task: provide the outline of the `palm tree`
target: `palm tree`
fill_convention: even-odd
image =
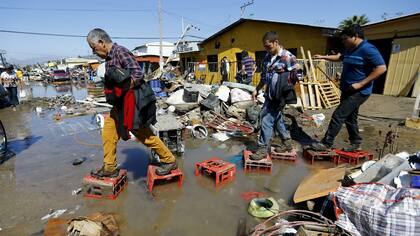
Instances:
[[[352,17],[348,17],[348,18],[341,21],[338,28],[342,30],[343,29],[348,27],[354,24],[364,25],[365,24],[369,22],[369,20],[365,14],[364,14],[360,16],[354,15]]]

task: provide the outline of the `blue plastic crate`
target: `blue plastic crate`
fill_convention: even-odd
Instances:
[[[411,175],[411,187],[414,188],[420,188],[420,175]]]
[[[156,93],[155,91],[155,96],[158,97],[166,97],[167,95],[167,93],[165,92],[158,92]]]

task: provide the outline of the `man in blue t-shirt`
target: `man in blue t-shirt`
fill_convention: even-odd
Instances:
[[[319,55],[314,55],[314,59],[325,59],[331,61],[343,61],[343,68],[340,83],[340,88],[342,92],[340,104],[336,109],[333,114],[327,130],[324,137],[320,143],[313,145],[316,149],[327,149],[332,148],[334,140],[341,128],[343,123],[345,123],[349,134],[349,140],[351,144],[350,148],[343,149],[346,151],[354,151],[361,150],[361,146],[362,138],[360,137],[357,119],[360,105],[366,101],[372,92],[373,82],[376,79],[386,71],[386,65],[381,55],[375,46],[364,40],[364,35],[360,25],[352,25],[341,32],[342,41],[345,47],[343,55],[340,54],[323,56]]]

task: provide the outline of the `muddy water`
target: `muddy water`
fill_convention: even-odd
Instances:
[[[87,93],[86,86],[86,81],[80,81],[78,82],[69,82],[51,83],[35,82],[31,82],[30,87],[32,89],[27,89],[31,91],[32,97],[36,98],[39,97],[53,97],[58,95],[69,94],[73,95],[77,99],[82,99],[86,98]]]
[[[9,147],[16,155],[0,165],[0,187],[2,191],[0,195],[0,234],[9,235],[42,235],[46,222],[40,219],[52,209],[68,209],[61,217],[70,218],[100,211],[116,214],[122,235],[235,235],[239,219],[245,218],[250,226],[257,224],[256,220],[247,214],[247,202],[241,198],[241,192],[258,191],[281,201],[283,210],[290,206],[293,194],[300,181],[313,170],[332,166],[327,161],[309,165],[299,157],[296,163],[276,161],[271,174],[247,174],[243,171],[240,153],[248,145],[253,142],[254,138],[248,138],[240,140],[229,140],[223,143],[209,139],[205,141],[194,140],[186,133],[186,153],[178,159],[185,176],[185,180],[182,188],[178,188],[176,183],[155,186],[153,194],[147,193],[145,184],[148,153],[144,146],[132,141],[119,142],[117,155],[120,167],[128,170],[129,183],[127,189],[115,200],[106,200],[88,199],[78,195],[73,197],[72,190],[81,187],[83,177],[92,169],[100,167],[102,163],[102,152],[100,132],[91,121],[92,116],[87,116],[64,119],[59,122],[53,121],[53,112],[40,115],[35,114],[32,107],[22,104],[14,111],[10,108],[0,110],[0,118],[4,124],[10,140]],[[234,182],[216,189],[213,180],[205,176],[194,176],[194,164],[212,157],[218,157],[237,164],[237,174]],[[376,141],[384,139],[378,136],[378,131],[387,129],[387,124],[361,122],[361,128],[367,146],[373,149]],[[409,151],[413,151],[419,144],[418,133],[412,130],[401,129],[399,143]],[[80,157],[87,157],[86,161],[81,166],[73,166],[71,161]],[[346,132],[341,132],[337,141],[338,145],[345,145]],[[311,135],[323,131],[306,131]]]
[[[10,108],[0,110],[0,118],[3,122],[9,135],[9,148],[17,155],[0,165],[0,186],[2,190],[0,197],[0,227],[5,235],[20,235],[41,234],[46,222],[40,219],[52,209],[68,209],[63,217],[69,218],[99,211],[116,213],[122,235],[202,235],[235,235],[238,219],[246,217],[251,225],[258,223],[247,214],[247,202],[242,199],[240,193],[250,191],[259,191],[284,202],[284,207],[291,202],[291,198],[298,184],[314,166],[308,166],[302,159],[295,163],[276,161],[272,174],[247,174],[243,172],[240,154],[245,147],[244,143],[252,142],[252,139],[239,140],[229,140],[224,143],[212,140],[202,141],[194,140],[186,133],[186,153],[178,159],[185,175],[185,181],[182,188],[178,188],[176,183],[157,185],[152,194],[148,193],[145,186],[146,168],[148,161],[148,153],[142,145],[131,141],[118,143],[118,159],[121,167],[128,170],[129,183],[127,189],[115,200],[97,200],[87,199],[81,196],[72,196],[71,192],[81,186],[83,176],[102,164],[102,153],[100,133],[91,122],[91,116],[77,117],[56,122],[52,120],[53,112],[37,116],[28,105],[20,105],[15,112]],[[205,176],[194,176],[194,164],[212,157],[218,157],[236,163],[238,168],[236,179],[230,184],[216,189],[213,180]],[[81,166],[73,166],[72,161],[79,157],[88,157]]]

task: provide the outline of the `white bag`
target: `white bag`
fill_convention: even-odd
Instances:
[[[27,94],[25,89],[21,89],[19,92],[19,97],[22,101],[22,99],[26,99],[27,95]]]

